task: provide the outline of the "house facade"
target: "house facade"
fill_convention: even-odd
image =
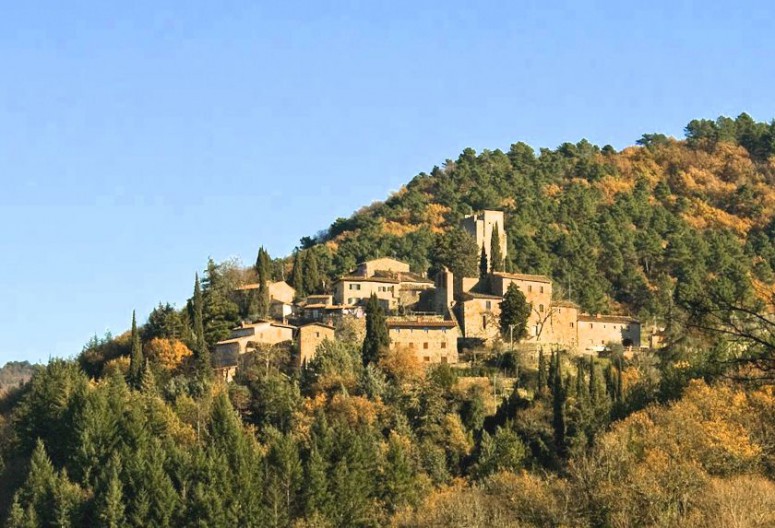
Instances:
[[[316,356],[318,346],[326,340],[334,341],[335,337],[335,330],[334,326],[316,322],[301,325],[298,330],[298,347],[299,351],[298,366],[304,366]]]
[[[631,317],[611,315],[594,315],[584,314],[578,317],[578,349],[585,353],[596,353],[602,351],[611,343],[620,344],[626,347],[641,347],[641,326],[639,321]]]
[[[391,350],[402,348],[412,351],[421,363],[427,364],[458,363],[458,341],[459,333],[457,325],[454,321],[441,319],[429,320],[406,318],[397,318],[395,319],[388,319],[387,324]]]

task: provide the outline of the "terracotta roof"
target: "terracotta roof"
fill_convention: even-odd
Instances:
[[[291,329],[295,329],[297,327],[276,321],[266,320],[260,320],[253,323],[244,323],[237,327],[233,328],[233,330],[238,330],[238,329],[255,327],[267,324],[271,326],[291,328]]]
[[[301,325],[299,328],[303,328],[311,326],[318,326],[326,328],[333,330],[335,330],[334,326],[318,322],[312,322]]]
[[[501,296],[481,293],[473,292],[465,292],[461,294],[461,297],[467,300],[479,299],[496,300],[500,301],[504,299]]]
[[[242,290],[253,290],[259,288],[259,283],[248,283],[250,284],[245,284],[234,289],[239,291]],[[276,284],[284,283],[288,288],[292,289],[294,288],[283,281],[276,281],[274,282],[267,282],[267,286],[269,287]]]
[[[322,299],[327,300],[333,297],[332,296],[332,295],[325,294],[322,294],[318,295],[311,295],[307,296],[307,301],[312,300],[320,300]]]
[[[339,278],[334,282],[342,282],[346,281],[353,282],[375,282],[384,283],[399,284],[400,281],[398,279],[385,277],[376,277],[378,276],[369,277],[354,275],[347,275]]]
[[[519,274],[511,273],[500,272],[496,272],[491,275],[493,275],[504,278],[516,280],[537,282],[550,283],[553,281],[549,277],[542,275]]]
[[[611,322],[634,323],[640,323],[637,319],[629,316],[615,315],[609,315],[599,314],[595,315],[587,314],[580,314],[578,317],[578,321],[583,322]]]
[[[398,275],[400,282],[413,282],[422,283],[433,284],[435,283],[431,280],[418,274],[410,272],[399,272]]]
[[[228,339],[217,342],[216,345],[222,345],[226,344],[237,343],[241,341],[241,340],[248,339],[253,337],[255,336],[242,336],[244,337],[232,338]]]
[[[572,301],[568,300],[562,300],[560,301],[553,301],[551,305],[553,307],[561,307],[576,308],[580,308],[580,306],[576,303]]]
[[[387,323],[388,328],[453,328],[457,326],[454,321],[446,320],[423,321],[413,320],[388,320]]]

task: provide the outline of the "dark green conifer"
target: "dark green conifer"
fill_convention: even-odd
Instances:
[[[388,347],[390,342],[388,332],[386,321],[383,309],[376,295],[372,293],[366,305],[366,334],[363,342],[362,351],[362,358],[364,365],[377,362]]]
[[[268,316],[270,303],[269,284],[271,277],[271,264],[268,253],[262,246],[259,251],[256,263],[256,269],[258,280],[258,286],[256,304],[256,313],[259,318],[265,318]]]
[[[489,268],[488,257],[485,248],[484,244],[482,244],[480,255],[479,264],[479,277],[483,279],[486,277],[489,272]]]
[[[119,475],[120,461],[117,455],[114,455],[108,465],[106,478],[96,499],[96,517],[101,527],[110,528],[121,528],[126,525],[125,512],[125,508],[123,496],[123,487]]]
[[[307,294],[305,291],[304,270],[304,255],[298,248],[295,252],[294,257],[293,266],[291,274],[291,285],[295,290],[296,299],[302,299],[306,298]]]
[[[492,272],[499,272],[504,271],[504,258],[501,249],[499,229],[497,224],[494,224],[492,230],[490,243],[490,264]]]
[[[314,250],[310,249],[305,252],[304,263],[304,289],[307,294],[313,294],[320,293],[321,289],[321,282],[318,259]]]
[[[555,356],[552,392],[553,412],[552,423],[554,434],[555,448],[558,455],[563,459],[567,454],[567,447],[565,438],[566,430],[565,404],[567,396],[567,390],[564,386],[562,374],[561,361],[558,353]]]
[[[539,351],[538,363],[537,382],[537,392],[539,395],[545,393],[547,386],[547,367],[543,349],[542,347]]]
[[[142,345],[139,332],[136,323],[135,311],[133,310],[131,332],[131,341],[132,345],[128,375],[130,385],[135,388],[139,388],[141,378],[144,365]]]

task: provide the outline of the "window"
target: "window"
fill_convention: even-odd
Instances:
[[[316,337],[319,338],[320,336],[320,332],[316,332]]]
[[[574,322],[570,322],[570,327],[573,328],[574,326]]]
[[[482,328],[486,328],[487,326],[487,317],[483,315],[482,318]]]
[[[446,356],[442,356],[441,358],[441,362],[442,364],[446,364],[448,361]]]
[[[487,310],[491,310],[491,301],[486,301],[485,304],[485,306]]]
[[[539,312],[544,312],[544,306],[543,304],[539,304]]]
[[[424,356],[424,362],[430,362],[430,357],[428,356]]]
[[[532,285],[528,285],[528,292],[532,292]]]
[[[446,349],[447,345],[447,343],[445,342],[441,342],[440,347],[442,349]]]
[[[423,345],[423,349],[427,349],[429,348],[429,344],[428,342],[424,342]]]
[[[593,323],[590,323],[590,328],[593,328]]]
[[[543,294],[544,292],[544,286],[540,286],[540,293]]]

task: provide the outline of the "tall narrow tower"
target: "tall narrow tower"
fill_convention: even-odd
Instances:
[[[498,228],[502,257],[507,257],[507,243],[504,222],[504,211],[485,210],[479,213],[465,217],[462,222],[462,227],[475,238],[478,248],[484,247],[489,262],[491,262],[491,240],[493,228],[496,224]]]

